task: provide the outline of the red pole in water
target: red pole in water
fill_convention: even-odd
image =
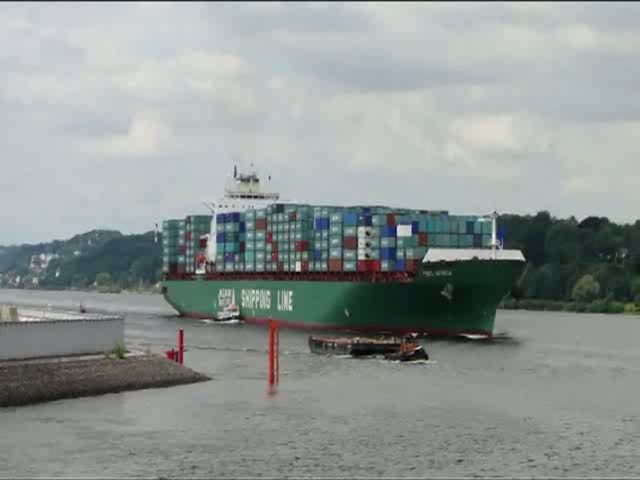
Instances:
[[[273,386],[275,381],[274,376],[274,341],[275,339],[274,334],[274,330],[273,321],[270,321],[269,324],[269,386]]]
[[[184,350],[184,330],[180,328],[179,332],[178,347],[178,361],[181,365],[183,364]]]
[[[274,326],[275,348],[275,383],[278,384],[279,382],[279,329],[277,325]]]

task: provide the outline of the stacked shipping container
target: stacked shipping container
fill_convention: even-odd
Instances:
[[[205,252],[207,240],[206,236],[210,234],[211,223],[212,219],[212,215],[196,215],[186,217],[185,247],[186,259],[186,264],[185,269],[187,273],[195,272],[196,268],[205,261]]]
[[[216,270],[228,272],[326,272],[415,271],[426,253],[428,247],[455,248],[488,248],[491,241],[491,222],[479,222],[477,216],[454,216],[444,212],[392,209],[384,207],[329,207],[294,204],[275,204],[262,209],[216,215]],[[212,216],[192,216],[182,220],[170,220],[163,223],[164,271],[172,273],[192,272],[207,243],[199,238],[209,232]]]
[[[163,254],[163,272],[174,273],[184,273],[184,268],[186,260],[184,254],[180,254],[181,240],[183,245],[186,228],[186,224],[184,220],[171,219],[163,222],[162,238]]]
[[[163,272],[170,273],[194,273],[198,264],[204,260],[204,250],[206,246],[206,239],[201,237],[209,234],[212,217],[211,215],[193,215],[181,220],[167,220],[163,222],[162,242],[163,246]]]

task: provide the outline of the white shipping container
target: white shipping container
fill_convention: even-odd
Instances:
[[[412,226],[410,225],[398,225],[397,228],[397,237],[411,237],[412,235]]]
[[[361,226],[357,228],[357,237],[360,238],[375,238],[379,237],[379,230],[377,227],[365,226]]]
[[[363,238],[359,238],[358,241],[358,249],[368,248],[372,248],[373,246],[373,242],[369,239]]]
[[[295,271],[297,272],[301,272],[302,270],[301,265],[301,261],[296,261],[295,267]]]

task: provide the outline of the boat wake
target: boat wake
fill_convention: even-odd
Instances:
[[[238,319],[224,320],[218,321],[210,319],[205,319],[201,320],[201,322],[206,324],[217,325],[234,325],[242,323],[242,321]]]

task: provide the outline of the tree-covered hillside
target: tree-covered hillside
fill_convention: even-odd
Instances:
[[[123,235],[119,232],[99,230],[76,236],[66,241],[56,241],[44,244],[6,247],[0,249],[0,285],[24,288],[89,288],[94,286],[97,280],[103,290],[115,290],[133,288],[147,288],[159,281],[161,270],[161,242],[154,243],[154,232],[136,235]]]
[[[524,300],[523,306],[534,309],[537,304],[525,301],[529,299],[568,302],[567,309],[598,311],[615,311],[623,309],[625,303],[640,304],[640,221],[625,225],[614,224],[604,217],[589,217],[579,222],[574,218],[558,219],[543,211],[534,216],[505,215],[498,220],[505,231],[505,248],[521,248],[529,264],[529,269],[520,286],[513,292],[516,299]],[[540,309],[552,304],[539,303]]]

